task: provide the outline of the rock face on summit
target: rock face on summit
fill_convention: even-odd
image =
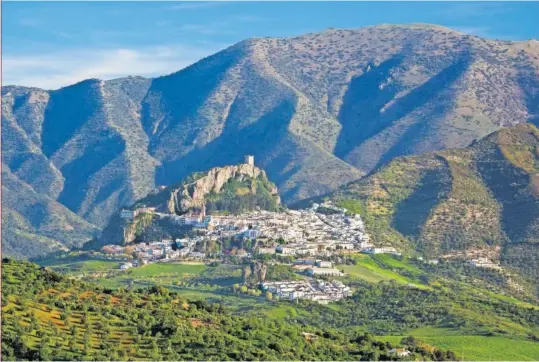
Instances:
[[[264,171],[252,165],[246,164],[237,165],[214,168],[207,172],[207,174],[193,182],[186,184],[179,188],[170,191],[170,196],[166,205],[168,212],[173,213],[182,214],[194,209],[202,209],[205,205],[209,195],[218,195],[231,180],[248,183],[249,187],[248,193],[257,194],[257,182],[251,182],[257,179],[268,180]],[[275,198],[276,204],[280,204],[280,199],[276,186],[268,182],[268,191],[271,196]]]
[[[58,221],[79,218],[99,228],[104,227],[116,211],[144,197],[160,186],[170,186],[195,171],[238,163],[246,153],[254,155],[258,164],[278,186],[283,202],[289,203],[327,193],[362,176],[396,157],[465,146],[505,126],[539,121],[539,43],[535,41],[511,42],[484,39],[437,26],[417,24],[413,25],[385,25],[353,29],[335,29],[289,38],[262,38],[243,41],[175,73],[154,79],[133,77],[104,81],[91,79],[54,91],[12,86],[2,87],[2,165],[20,182],[52,201],[64,206],[71,215],[58,216]],[[32,229],[42,229],[41,218],[15,211],[18,205],[4,202],[2,219],[16,215],[18,222],[3,228],[3,243],[15,251]],[[66,243],[52,231],[42,249],[51,243]],[[16,188],[13,200],[17,200],[25,188]]]
[[[133,218],[123,219],[118,212],[110,221],[97,242],[92,244],[93,248],[110,243],[119,244],[130,243],[148,236],[154,237],[170,231],[170,226],[166,218],[156,218],[154,213],[146,211],[150,208],[160,213],[175,215],[193,214],[198,216],[215,213],[230,213],[235,214],[258,209],[272,211],[279,211],[282,207],[277,187],[267,177],[265,171],[247,163],[214,168],[206,172],[198,172],[190,175],[180,183],[148,196],[134,203],[129,209],[134,210],[145,210]],[[175,230],[179,227],[175,225],[171,228]]]

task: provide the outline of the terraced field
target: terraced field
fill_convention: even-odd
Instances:
[[[330,360],[360,358],[367,358],[372,355],[385,359],[389,358],[389,350],[393,346],[381,343],[369,335],[353,335],[340,331],[308,326],[301,327],[291,320],[280,320],[275,309],[275,318],[271,319],[261,314],[244,316],[231,314],[221,305],[188,299],[166,288],[155,286],[145,290],[129,291],[124,289],[108,290],[96,284],[77,281],[30,263],[18,262],[4,259],[2,266],[2,360],[289,360]],[[455,355],[449,351],[428,351],[424,349],[416,349],[414,355],[421,359],[450,358]],[[303,331],[317,340],[314,344],[306,338]]]
[[[393,317],[389,317],[387,326],[380,321],[376,321],[377,328],[386,328],[389,335],[380,338],[397,343],[404,337],[411,335],[428,345],[455,351],[460,356],[474,360],[533,360],[538,358],[537,344],[526,336],[539,336],[539,325],[531,325],[489,306],[490,303],[504,303],[528,310],[539,310],[537,305],[514,297],[463,282],[432,275],[423,269],[422,264],[405,257],[397,257],[387,254],[368,255],[355,254],[355,265],[338,265],[347,274],[342,279],[356,288],[360,299],[356,302],[362,305],[356,310],[354,304],[340,303],[314,307],[304,302],[292,304],[286,301],[268,301],[262,296],[236,294],[231,291],[231,285],[241,282],[241,266],[219,264],[214,266],[193,263],[173,264],[153,264],[123,272],[110,274],[96,279],[100,285],[109,288],[132,286],[138,287],[165,286],[184,298],[223,305],[235,315],[254,316],[263,316],[269,320],[299,321],[319,326],[324,325],[324,319],[313,320],[313,313],[333,315],[341,319],[349,313],[363,313],[364,308],[370,310],[384,301],[362,301],[361,295],[370,289],[359,285],[393,285],[407,291],[402,298],[409,298],[416,293],[458,293],[458,295],[428,307],[450,315],[460,326],[446,329],[441,323],[410,329],[402,329],[397,333],[390,332],[399,326],[397,321],[399,312]],[[96,271],[114,270],[115,264],[94,260],[65,260],[55,265],[51,265],[52,269],[71,270],[69,275],[86,274]],[[112,340],[126,345],[131,342],[123,342],[122,333],[126,334],[125,327],[111,319],[110,327]],[[140,356],[148,356],[151,352],[151,345],[143,340]],[[362,333],[370,330],[373,324],[353,325],[354,330]],[[81,316],[74,314],[68,318],[68,324],[77,324]],[[18,301],[9,301],[6,311],[14,307]],[[420,313],[432,313],[427,310],[419,308]],[[49,315],[55,315],[61,310],[54,310]],[[97,341],[100,335],[90,337]],[[91,314],[87,317],[90,321],[94,318]],[[526,318],[533,318],[533,311]],[[338,328],[346,330],[353,327]],[[61,317],[57,323],[61,324]]]

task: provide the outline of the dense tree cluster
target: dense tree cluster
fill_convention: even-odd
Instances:
[[[459,328],[468,325],[489,334],[499,333],[504,334],[509,333],[502,328],[496,328],[492,321],[476,320],[465,315],[488,315],[506,319],[519,324],[523,328],[528,328],[531,332],[539,323],[539,309],[522,307],[515,304],[471,294],[469,290],[461,289],[456,284],[453,290],[436,289],[432,290],[423,290],[411,287],[401,287],[394,282],[373,284],[357,280],[349,282],[356,290],[352,298],[348,298],[338,302],[338,308],[327,308],[315,303],[303,302],[303,307],[310,313],[292,317],[305,325],[319,326],[346,327],[363,326],[372,333],[379,334],[401,334],[410,329],[431,325]],[[537,336],[531,334],[528,338],[534,340]],[[466,313],[460,313],[461,309],[466,309]]]
[[[93,284],[68,279],[30,263],[5,259],[2,265],[3,302],[2,339],[2,360],[80,360],[90,358],[96,360],[127,360],[131,359],[172,360],[386,360],[398,359],[389,352],[394,346],[387,342],[378,341],[368,334],[307,326],[297,323],[253,316],[236,316],[229,314],[223,306],[202,301],[190,301],[163,287],[157,286],[138,291],[111,290]],[[410,345],[412,359],[433,360],[453,359],[453,354],[436,350],[428,351]]]

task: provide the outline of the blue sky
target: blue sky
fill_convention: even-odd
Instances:
[[[2,38],[3,84],[14,84],[54,89],[89,78],[110,79],[129,75],[156,76],[174,72],[226,47],[249,37],[286,37],[323,30],[329,28],[354,28],[385,23],[400,24],[419,22],[447,26],[463,32],[494,39],[513,40],[539,39],[539,27],[536,23],[539,12],[539,2],[516,3],[512,2],[310,2],[56,2],[4,2],[2,18]]]

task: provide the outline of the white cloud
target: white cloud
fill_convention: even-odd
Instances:
[[[44,54],[3,56],[3,67],[2,72],[3,84],[12,84],[37,87],[48,89],[55,89],[75,83],[89,78],[110,79],[132,75],[151,77],[168,74],[179,70],[223,48],[214,44],[213,46],[195,47],[188,47],[180,45],[166,45],[137,49],[122,48],[110,49],[84,49]]]

